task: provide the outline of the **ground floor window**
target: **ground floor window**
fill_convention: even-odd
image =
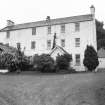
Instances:
[[[75,57],[75,61],[76,61],[75,63],[78,67],[80,64],[80,54],[76,54]]]
[[[47,40],[47,49],[50,50],[51,48],[51,40]]]

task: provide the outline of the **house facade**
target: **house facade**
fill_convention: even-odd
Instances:
[[[0,30],[0,42],[7,44],[11,46],[17,47],[17,45],[21,45],[21,49],[26,55],[31,56],[35,54],[39,54],[46,53],[48,54],[51,53],[53,45],[54,39],[54,35],[56,35],[56,45],[62,47],[62,49],[63,49],[70,54],[72,54],[73,61],[72,63],[74,68],[75,68],[78,70],[84,70],[83,62],[84,56],[84,52],[85,50],[87,45],[92,45],[97,51],[96,33],[95,14],[95,10],[94,6],[91,6],[90,9],[91,13],[90,14],[75,16],[63,18],[51,19],[49,18],[51,17],[47,16],[46,20],[28,23],[20,24],[16,24],[10,20],[7,21],[7,26],[4,28]]]

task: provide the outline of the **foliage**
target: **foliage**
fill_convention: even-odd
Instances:
[[[97,54],[95,50],[92,46],[87,46],[86,50],[85,51],[83,63],[85,67],[87,67],[89,71],[92,71],[96,69],[96,68],[99,64],[98,58]]]
[[[105,39],[104,38],[99,40],[98,40],[97,44],[98,43],[97,49],[104,48],[105,48]]]
[[[36,69],[42,72],[53,72],[54,68],[54,61],[52,57],[51,59],[51,56],[47,54],[43,54],[41,55],[35,55],[33,58],[33,64]]]
[[[70,62],[72,61],[72,56],[69,54],[66,54],[62,55],[58,55],[56,59],[56,66],[58,70],[63,70],[61,69],[65,70],[68,70],[70,66]]]
[[[105,42],[104,44],[105,38],[105,29],[102,27],[104,26],[103,22],[101,22],[97,20],[96,21],[96,27],[97,41],[97,49],[99,49],[103,47],[105,48]]]
[[[2,53],[0,56],[0,69],[7,69],[14,58],[15,57],[11,54],[7,53]]]

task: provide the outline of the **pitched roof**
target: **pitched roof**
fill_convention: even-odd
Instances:
[[[68,52],[66,51],[61,47],[57,45],[56,46],[53,50],[52,48],[52,51],[50,53],[51,56],[52,54],[56,49],[60,49],[66,54],[68,54]]]
[[[8,26],[0,30],[1,31],[14,30],[24,29],[28,28],[37,27],[47,26],[48,24],[52,25],[63,24],[77,22],[85,21],[89,21],[93,19],[91,14],[86,14],[88,15],[81,15],[77,16],[67,17],[63,18],[51,19],[49,23],[45,20],[41,21],[27,23],[12,25],[14,26]]]

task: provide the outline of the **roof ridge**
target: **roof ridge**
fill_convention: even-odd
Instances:
[[[73,18],[81,16],[85,16],[90,15],[92,14],[86,14],[82,15],[77,15],[65,17],[55,18],[49,20],[55,20],[68,18]],[[30,24],[32,23],[43,22],[47,20],[40,20],[38,21],[28,22],[24,23],[16,24],[13,26],[17,25]]]
[[[50,24],[53,25],[63,24],[76,22],[89,21],[93,19],[91,14],[84,14],[86,15],[81,15],[66,17],[52,19],[50,20]],[[39,27],[43,26],[41,27],[49,25],[47,24],[49,23],[45,21],[47,20],[42,20],[40,21],[30,22],[18,24],[12,25],[14,26],[7,26],[1,29],[0,31],[15,30],[23,29],[35,27]]]

